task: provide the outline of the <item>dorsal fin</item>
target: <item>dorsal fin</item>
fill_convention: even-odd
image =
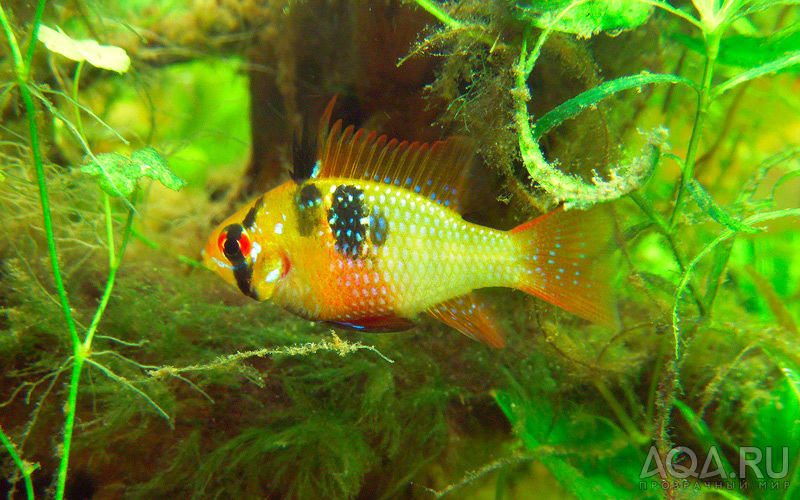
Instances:
[[[505,339],[498,328],[492,311],[481,301],[476,298],[473,291],[462,296],[451,299],[438,304],[426,311],[430,315],[436,319],[445,323],[473,339],[497,348],[502,348],[505,344]]]
[[[317,142],[317,158],[320,168],[319,177],[339,177],[368,180],[404,188],[458,211],[462,208],[461,198],[466,190],[469,174],[468,167],[474,156],[474,149],[468,139],[457,137],[431,143],[403,142],[360,129],[356,130],[352,125],[343,129],[342,121],[338,120],[329,128],[330,121],[336,98],[334,97],[328,105],[321,119]]]

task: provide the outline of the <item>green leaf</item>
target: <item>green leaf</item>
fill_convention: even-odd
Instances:
[[[81,167],[81,172],[91,175],[97,175],[100,188],[110,195],[129,197],[135,188],[137,180],[142,177],[148,177],[158,181],[169,189],[178,190],[186,183],[170,170],[165,159],[153,147],[147,147],[134,152],[130,158],[114,153],[107,153],[96,155],[94,159],[87,157],[86,162]]]
[[[699,261],[706,255],[712,251],[716,246],[737,234],[737,232],[731,229],[726,229],[718,236],[703,248],[686,267],[675,294],[672,312],[672,323],[674,338],[675,359],[680,359],[680,350],[681,332],[679,327],[680,319],[678,309],[681,297],[686,289],[689,282]],[[788,217],[800,217],[800,209],[785,209],[755,214],[742,221],[745,225],[749,226],[756,223]]]
[[[630,30],[646,22],[649,18],[653,10],[652,6],[642,2],[631,2],[627,0],[591,0],[582,2],[565,0],[525,0],[517,3],[519,8],[518,17],[522,20],[542,29],[551,28],[556,31],[571,33],[584,37],[589,37],[602,31],[613,31]]]
[[[735,35],[721,39],[717,60],[721,64],[750,68],[766,64],[790,53],[800,50],[800,31],[778,35],[768,36],[755,36]],[[692,50],[705,56],[705,45],[702,38],[689,36],[684,34],[674,34],[674,38]]]
[[[553,128],[564,121],[577,115],[585,109],[595,105],[617,92],[639,87],[643,85],[658,83],[683,83],[695,89],[695,84],[690,80],[670,74],[657,74],[645,72],[639,74],[623,77],[609,81],[586,91],[558,106],[541,117],[533,126],[533,136],[536,141]]]
[[[42,41],[48,50],[62,55],[74,61],[85,61],[96,67],[112,70],[122,74],[130,68],[130,59],[125,50],[119,47],[114,46],[100,45],[96,40],[85,40],[75,41],[59,29],[57,31],[41,24],[39,28],[38,39]]]
[[[495,395],[495,399],[524,444],[549,471],[562,486],[573,495],[581,500],[644,498],[654,496],[636,489],[639,484],[639,474],[645,461],[645,456],[639,449],[629,444],[620,444],[620,438],[624,433],[612,423],[600,417],[594,417],[590,420],[579,418],[559,418],[547,397],[541,394],[537,395],[498,391]],[[585,450],[585,454],[572,452],[566,453],[559,452],[561,446],[565,450]]]
[[[746,71],[716,86],[712,91],[712,98],[715,98],[734,87],[745,82],[762,76],[769,73],[777,72],[795,65],[800,65],[800,49],[785,56]]]
[[[676,399],[674,404],[678,409],[691,428],[693,433],[698,437],[705,450],[707,450],[713,447],[721,451],[722,449],[715,439],[713,434],[706,423],[701,419],[697,415],[691,408],[681,401]],[[734,469],[724,454],[719,457],[725,473],[725,477],[735,477],[730,474],[735,471]]]
[[[800,177],[800,169],[785,173],[774,185],[771,196],[774,200],[776,189],[786,182],[790,180],[795,178]],[[1,173],[0,177],[2,177]]]
[[[735,232],[742,232],[752,234],[759,232],[761,229],[748,226],[735,218],[722,207],[716,203],[713,199],[697,181],[690,179],[687,185],[688,190],[691,196],[701,209],[704,212],[717,222]]]

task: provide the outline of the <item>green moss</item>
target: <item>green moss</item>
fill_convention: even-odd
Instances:
[[[109,233],[119,249],[130,207],[121,200],[113,202],[76,165],[84,154],[68,123],[74,116],[71,62],[34,60],[30,92],[52,98],[27,120],[16,88],[0,94],[4,115],[0,149],[0,422],[7,449],[40,466],[32,478],[44,486],[56,475],[62,456],[71,457],[66,477],[89,477],[100,497],[163,498],[530,498],[534,486],[549,485],[542,497],[617,498],[664,496],[664,492],[639,491],[638,475],[653,444],[664,455],[675,445],[703,451],[717,444],[731,467],[738,467],[738,446],[778,447],[798,441],[800,341],[800,238],[796,229],[796,141],[798,101],[791,89],[797,7],[759,11],[729,25],[716,2],[696,2],[703,11],[643,7],[630,19],[596,17],[588,27],[572,16],[556,30],[598,35],[584,41],[565,33],[544,36],[530,10],[541,4],[464,0],[452,5],[422,1],[428,12],[401,6],[389,23],[356,1],[318,22],[325,28],[334,16],[365,40],[393,39],[399,26],[425,27],[413,57],[425,58],[429,115],[408,119],[412,128],[436,119],[453,133],[471,136],[503,187],[485,194],[483,221],[508,228],[560,199],[579,205],[636,193],[615,204],[618,330],[591,325],[546,302],[508,289],[487,291],[508,334],[509,347],[495,351],[425,319],[411,332],[375,335],[339,332],[297,318],[268,303],[255,303],[192,264],[216,215],[229,212],[226,195],[235,191],[250,147],[248,82],[242,68],[244,51],[234,43],[254,33],[245,21],[266,10],[286,22],[310,22],[334,3],[294,2],[286,18],[283,2],[214,4],[232,16],[204,25],[213,50],[144,66],[154,47],[127,42],[138,74],[112,77],[85,72],[77,99],[135,144],[124,145],[85,111],[82,137],[101,159],[125,160],[150,143],[189,184],[177,194],[140,180],[134,229],[145,240],[131,239],[109,296]],[[393,118],[370,97],[365,77],[376,60],[365,56],[363,68],[352,68],[296,48],[314,38],[271,44],[251,71],[277,68],[274,109],[302,109],[315,98],[351,87],[363,122],[377,125]],[[42,152],[59,264],[79,340],[84,341],[99,305],[108,299],[89,350],[75,350],[54,282],[31,155]],[[799,452],[793,447],[788,458],[791,488],[736,490],[734,498],[787,499],[796,497]],[[71,388],[77,388],[73,445],[64,452],[64,417]],[[571,4],[575,14],[599,14],[599,3],[546,2],[549,17]],[[329,68],[334,81],[297,81],[296,66]],[[168,53],[185,34],[173,18],[159,34]],[[759,51],[725,30],[742,30],[744,19],[766,45]],[[91,30],[64,9],[52,10],[53,24]],[[157,31],[156,13],[192,12],[157,4],[141,23]],[[329,31],[283,24],[279,33],[312,32],[325,42]],[[721,36],[718,56],[691,43]],[[566,196],[551,188],[565,179],[584,190]],[[12,482],[26,466],[15,460],[1,470]],[[85,359],[79,382],[68,379],[78,353]],[[635,165],[642,176],[613,175],[615,165]],[[37,150],[27,135],[32,122],[43,138]],[[14,31],[20,41],[25,13],[20,11]],[[593,179],[609,196],[591,197]],[[537,163],[548,168],[540,179],[531,177]],[[632,30],[609,37],[601,31],[622,27]],[[519,141],[527,123],[534,141]],[[44,80],[65,94],[45,93]],[[655,137],[636,132],[669,129]],[[124,21],[139,27],[137,12]],[[238,31],[221,35],[228,23]]]

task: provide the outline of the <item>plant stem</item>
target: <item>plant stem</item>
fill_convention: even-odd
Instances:
[[[97,330],[100,321],[110,299],[116,276],[120,264],[131,233],[134,210],[129,209],[128,215],[123,233],[123,240],[120,249],[119,254],[115,256],[113,232],[113,218],[111,213],[110,200],[110,196],[104,192],[104,201],[109,251],[109,275],[102,298],[83,343],[83,352],[88,355],[90,351],[93,337]]]
[[[417,4],[444,24],[453,29],[459,29],[464,26],[461,22],[453,18],[432,1],[428,0],[415,0]]]
[[[711,101],[710,97],[711,83],[715,64],[719,50],[722,30],[716,30],[709,32],[704,32],[706,51],[706,57],[702,81],[698,97],[698,103],[691,135],[682,172],[678,193],[670,221],[670,228],[674,228],[679,221],[689,181],[692,177],[697,155],[698,148],[709,106]]]
[[[677,262],[682,274],[686,269],[686,260],[681,250],[674,233],[664,218],[656,211],[647,198],[638,191],[634,191],[628,194],[636,204],[656,225],[659,231],[667,241]],[[706,315],[706,304],[700,294],[694,286],[690,286],[690,290],[699,310],[701,315]]]
[[[33,26],[30,37],[28,48],[25,59],[25,66],[30,69],[37,39],[38,41],[38,34],[45,5],[45,0],[38,0],[37,9],[35,13]]]
[[[2,429],[0,426],[0,441],[6,448],[14,462],[20,470],[23,476],[28,500],[34,500],[35,497],[30,474],[34,468],[24,462],[18,454],[14,445]]]
[[[610,407],[629,436],[637,445],[649,441],[650,438],[642,433],[631,419],[618,401],[603,380],[598,378],[592,381],[602,396]]]
[[[55,285],[58,291],[60,302],[74,348],[80,343],[63,283],[58,260],[50,209],[43,163],[39,149],[38,129],[36,122],[36,110],[28,86],[29,67],[22,58],[17,41],[7,17],[0,4],[0,21],[9,41],[14,59],[17,81],[28,118],[32,152],[37,178],[43,214],[43,218]],[[31,38],[31,44],[35,44],[35,39]],[[34,34],[38,32],[38,27],[34,30]]]
[[[84,61],[82,60],[77,65],[73,81],[73,105],[75,110],[76,128],[80,136],[86,137],[83,130],[80,107],[78,102],[79,86],[82,69],[84,65]]]

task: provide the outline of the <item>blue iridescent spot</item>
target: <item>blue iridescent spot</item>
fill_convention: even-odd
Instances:
[[[415,186],[414,190],[416,193],[420,193],[421,189],[420,186]]]
[[[394,181],[394,185],[396,186],[400,186],[400,181],[401,180],[397,179]]]
[[[450,200],[445,200],[444,204],[445,206],[449,206],[450,202]]]
[[[406,185],[410,185],[412,182],[412,178],[410,177],[408,177],[406,181]]]
[[[559,249],[561,248],[561,244],[559,243],[555,243],[555,248]]]
[[[432,181],[430,178],[427,182],[427,185],[430,186],[432,185]]]
[[[385,183],[389,184],[391,183],[391,179],[387,176],[384,181]]]
[[[549,251],[549,255],[551,256],[555,256],[556,255],[555,251]]]
[[[436,194],[434,193],[432,193],[430,197],[432,199],[430,200],[435,200],[436,198]]]
[[[445,192],[449,191],[449,185],[445,185],[444,190]]]

